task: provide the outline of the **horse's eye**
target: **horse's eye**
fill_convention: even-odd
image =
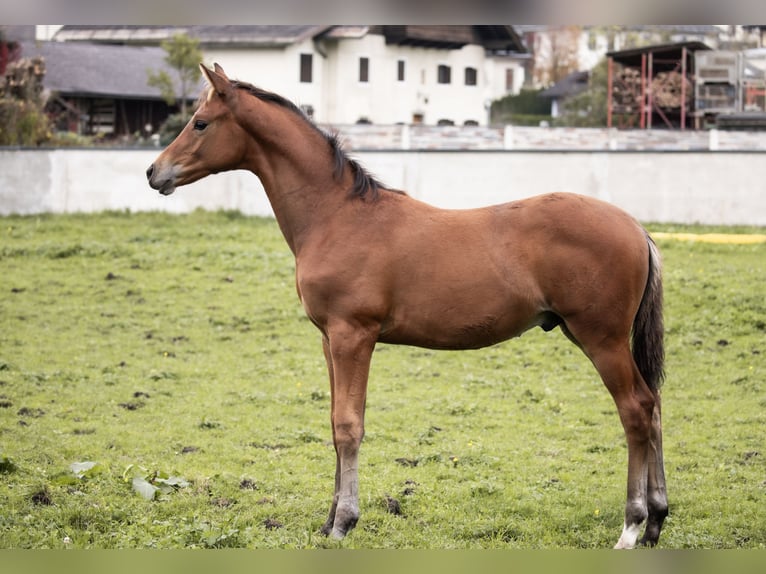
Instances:
[[[201,131],[205,129],[207,127],[208,123],[203,120],[195,120],[193,127],[196,130]]]

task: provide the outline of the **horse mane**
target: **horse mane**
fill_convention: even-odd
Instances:
[[[264,90],[246,82],[238,81],[233,81],[232,85],[237,89],[243,90],[263,101],[275,104],[294,113],[320,134],[329,145],[333,155],[334,163],[333,175],[337,181],[342,177],[345,166],[349,166],[354,178],[353,184],[350,191],[351,195],[364,199],[369,196],[373,201],[379,198],[379,190],[394,191],[388,189],[355,160],[349,157],[343,149],[338,132],[327,133],[314,123],[301,109],[288,99],[278,94]]]

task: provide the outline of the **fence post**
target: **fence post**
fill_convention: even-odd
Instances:
[[[410,127],[407,123],[401,125],[401,150],[409,150],[411,147]]]
[[[504,125],[504,131],[503,146],[505,150],[510,150],[514,148],[513,137],[513,126],[509,124]]]
[[[719,150],[719,134],[717,128],[713,128],[709,130],[709,151],[715,151]]]

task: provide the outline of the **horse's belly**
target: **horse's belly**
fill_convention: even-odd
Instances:
[[[542,316],[536,313],[527,311],[514,313],[469,313],[454,311],[438,315],[414,313],[406,318],[400,318],[389,325],[384,325],[379,338],[381,342],[448,350],[475,349],[486,347],[520,335],[527,330],[542,323]]]

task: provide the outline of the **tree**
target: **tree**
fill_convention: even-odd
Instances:
[[[568,98],[563,103],[562,115],[555,120],[556,125],[575,127],[605,127],[607,123],[607,100],[608,96],[607,89],[608,61],[603,58],[590,72],[588,88],[584,91]]]
[[[41,57],[29,59],[17,59],[7,64],[0,78],[0,145],[11,145],[32,146],[39,145],[51,138],[49,119],[44,111],[43,90],[43,78],[45,74],[45,62]]]
[[[199,65],[203,57],[199,45],[199,41],[184,34],[176,34],[171,39],[162,42],[161,46],[167,53],[164,61],[177,72],[179,84],[179,91],[181,99],[180,108],[180,114],[183,119],[188,119],[187,108],[187,102],[191,91],[195,86],[201,76]],[[159,71],[149,71],[148,85],[159,88],[163,98],[167,104],[172,106],[176,104],[176,92],[174,80],[165,70]]]
[[[533,51],[534,57],[534,63],[531,76],[531,83],[535,86],[549,86],[556,83],[571,73],[579,69],[578,43],[583,29],[575,24],[568,26],[554,26],[544,31],[535,34]]]

